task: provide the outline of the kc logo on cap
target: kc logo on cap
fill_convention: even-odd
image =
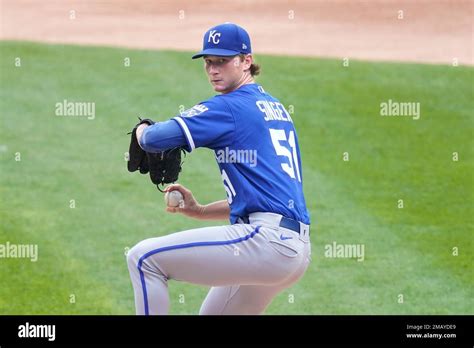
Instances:
[[[214,44],[218,44],[220,40],[221,33],[217,32],[217,30],[211,30],[209,33],[208,42],[211,42],[211,39]]]

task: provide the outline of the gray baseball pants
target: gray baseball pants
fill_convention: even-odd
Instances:
[[[201,307],[200,314],[207,315],[236,314],[262,314],[267,307],[278,293],[296,283],[304,274],[309,264],[311,255],[309,233],[309,226],[300,223],[300,233],[279,226],[281,215],[270,213],[254,213],[249,216],[249,223],[193,229],[164,236],[144,240],[128,251],[127,258],[128,266],[134,290],[136,313],[140,315],[151,315],[168,314],[169,308],[168,282],[170,279],[203,285],[212,286]]]

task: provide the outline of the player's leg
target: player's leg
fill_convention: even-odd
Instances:
[[[265,227],[258,227],[244,224],[227,226],[211,227],[180,232],[157,238],[152,238],[141,242],[128,252],[128,263],[134,289],[137,314],[167,314],[169,307],[167,280],[172,279],[212,286],[225,286],[235,284],[274,284],[279,283],[298,268],[302,259],[298,257],[287,258],[277,253],[269,244],[267,235],[271,232]]]
[[[296,283],[302,277],[306,270],[310,261],[309,255],[305,262],[301,264],[301,267],[297,270],[287,279],[282,283],[274,285],[236,285],[217,287],[212,287],[202,305],[200,311],[200,315],[255,315],[262,314],[272,301],[280,292]]]
[[[273,299],[281,290],[273,286],[249,285],[230,285],[232,286],[212,287],[210,290],[200,309],[200,315],[252,315],[262,314]]]

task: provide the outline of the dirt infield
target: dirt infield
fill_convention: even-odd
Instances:
[[[227,21],[235,22],[247,28],[252,37],[254,53],[333,57],[345,57],[370,60],[409,61],[451,64],[455,59],[461,64],[473,65],[472,38],[473,8],[474,0],[448,1],[422,1],[418,0],[402,1],[281,1],[244,1],[199,1],[195,0],[181,1],[143,1],[121,0],[89,1],[53,0],[1,0],[2,24],[0,39],[29,40],[56,43],[72,43],[157,49],[198,50],[205,30],[214,25]]]

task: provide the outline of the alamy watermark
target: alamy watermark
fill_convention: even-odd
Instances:
[[[216,155],[216,159],[218,163],[248,163],[251,167],[255,167],[257,164],[257,150],[243,149],[239,149],[237,150],[226,147],[225,148],[217,150],[215,154]]]
[[[389,116],[412,117],[413,120],[417,120],[421,117],[420,102],[400,102],[392,101],[390,98],[388,101],[380,103],[380,116]]]
[[[0,258],[29,258],[31,262],[36,262],[38,259],[38,245],[34,244],[12,244],[8,241],[4,244],[0,244]]]
[[[55,332],[56,332],[54,324],[47,325],[43,325],[31,324],[27,321],[24,325],[19,325],[18,330],[18,338],[46,338],[50,341],[55,341],[55,336],[56,338]]]
[[[65,99],[61,102],[57,102],[55,105],[55,112],[56,116],[70,116],[87,117],[87,119],[92,120],[95,118],[95,102],[72,102]]]
[[[339,244],[334,241],[333,240],[332,244],[325,244],[325,251],[324,256],[328,258],[356,258],[360,262],[364,261],[365,257],[365,244]]]

